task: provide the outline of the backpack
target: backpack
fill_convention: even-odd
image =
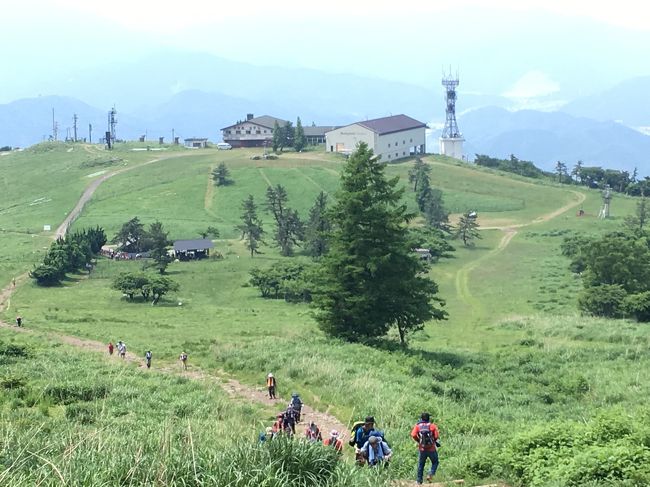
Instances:
[[[358,421],[354,423],[353,424],[351,430],[351,437],[348,443],[351,446],[355,446],[356,440],[356,436],[358,429],[362,427],[365,423],[364,421]]]
[[[435,445],[435,439],[431,430],[430,429],[430,423],[421,423],[418,427],[418,442],[421,447],[429,447]]]

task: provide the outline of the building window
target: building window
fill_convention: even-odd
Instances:
[[[406,154],[406,152],[403,152],[403,156],[407,155]]]
[[[403,140],[403,145],[405,145],[405,140]]]
[[[398,153],[396,153],[395,156],[398,157]]]
[[[266,128],[264,131],[265,135],[267,132]]]
[[[256,133],[257,134],[261,134],[261,130],[257,130]]]
[[[241,133],[241,131],[240,130],[236,130],[235,133],[235,134],[240,135]]]
[[[251,134],[251,130],[246,130],[246,134]]]
[[[414,142],[413,141],[412,137],[410,140],[410,143]]]
[[[389,149],[391,146],[390,142],[388,145]]]

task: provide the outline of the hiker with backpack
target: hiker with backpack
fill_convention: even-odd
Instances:
[[[109,342],[108,347],[108,352],[110,356],[112,356],[114,352],[114,346],[112,342]]]
[[[150,370],[152,358],[152,353],[149,349],[145,354],[146,367]]]
[[[358,422],[354,424],[352,430],[353,437],[350,441],[351,446],[355,446],[355,452],[356,460],[359,465],[363,465],[366,461],[364,456],[362,455],[361,450],[368,441],[372,434],[377,432],[374,428],[375,424],[374,416],[366,416],[364,423]]]
[[[179,359],[181,362],[183,369],[183,370],[187,370],[187,364],[188,354],[184,351],[180,354]]]
[[[417,473],[417,484],[422,484],[425,465],[427,459],[431,459],[431,469],[427,477],[427,481],[430,481],[435,474],[439,463],[437,448],[440,446],[438,429],[435,423],[430,422],[430,414],[426,412],[422,412],[420,421],[412,428],[411,436],[418,445],[419,451],[419,457]]]
[[[119,341],[118,344],[117,349],[118,347],[118,352],[119,356],[123,359],[125,359],[126,355],[127,347],[125,343],[121,341]]]
[[[22,318],[21,316],[17,316],[16,319],[16,323],[17,327],[21,327],[22,325]]]
[[[301,419],[301,411],[303,404],[303,403],[300,398],[300,397],[297,393],[293,393],[290,405],[293,409],[295,417],[297,423],[299,423]]]
[[[269,373],[267,377],[267,387],[268,389],[269,399],[276,399],[276,380],[273,374]]]
[[[305,435],[306,439],[310,442],[315,442],[322,441],[322,435],[320,430],[313,420],[306,428]]]
[[[343,447],[343,443],[341,439],[339,439],[339,432],[336,430],[332,430],[329,437],[323,443],[323,445],[329,447],[334,448],[335,452],[342,453]]]
[[[284,428],[286,432],[289,428],[292,436],[295,434],[296,418],[293,408],[290,405],[284,413]]]
[[[372,435],[360,450],[360,454],[362,455],[369,467],[372,467],[380,465],[387,466],[392,455],[392,451],[386,442],[378,435]]]

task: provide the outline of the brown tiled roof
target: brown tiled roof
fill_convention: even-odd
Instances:
[[[416,120],[403,114],[380,118],[357,122],[357,124],[367,128],[379,135],[383,135],[418,128],[427,128],[426,124]]]
[[[249,120],[243,120],[233,125],[222,128],[221,131],[245,123],[251,123],[267,128],[273,129],[276,121],[277,121],[278,125],[282,127],[288,122],[285,120],[270,116],[264,115],[265,116],[255,117]]]

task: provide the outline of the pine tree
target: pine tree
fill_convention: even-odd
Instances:
[[[296,123],[295,131],[294,135],[293,144],[294,149],[298,152],[302,151],[306,144],[306,140],[303,127],[301,121],[300,117],[298,117]]]
[[[230,173],[224,162],[222,162],[212,171],[212,175],[213,181],[216,186],[223,186],[227,185],[232,184],[233,181],[229,178]]]
[[[165,231],[162,223],[158,221],[151,224],[145,238],[147,246],[150,250],[150,256],[154,262],[153,266],[158,270],[160,274],[164,274],[169,264],[174,259],[168,254],[167,246],[171,243],[168,237],[168,232]]]
[[[305,238],[306,243],[305,246],[308,254],[313,257],[319,257],[325,255],[328,250],[328,246],[327,235],[331,228],[328,216],[326,212],[327,204],[327,194],[321,191],[317,197],[316,200],[309,213],[309,220],[306,227]]]
[[[246,241],[246,246],[250,251],[252,257],[257,253],[261,253],[259,250],[260,245],[265,243],[262,238],[264,234],[261,222],[257,215],[257,208],[252,195],[249,195],[247,199],[242,202],[242,207],[243,213],[241,217],[243,223],[235,228],[240,231],[241,231],[242,237],[240,237]]]
[[[274,123],[272,142],[272,146],[273,152],[277,152],[281,146],[284,139],[283,130],[279,125],[276,119]]]
[[[409,179],[409,183],[413,184],[413,191],[417,192],[419,182],[423,175],[428,175],[431,169],[429,165],[423,162],[421,158],[416,158],[414,166],[410,169],[408,173]]]
[[[385,335],[395,325],[403,344],[409,332],[422,328],[423,323],[431,319],[444,319],[446,313],[432,303],[444,304],[437,296],[437,284],[429,279],[424,271],[424,265],[411,250],[407,224],[412,217],[401,200],[405,189],[396,189],[399,177],[387,180],[384,173],[386,165],[378,163],[366,143],[361,143],[349,159],[341,174],[341,185],[335,204],[330,212],[332,227],[329,252],[323,259],[315,292],[315,305],[318,310],[316,317],[321,329],[330,335],[353,341]]]
[[[456,228],[456,238],[460,238],[465,246],[473,246],[474,244],[473,240],[482,238],[478,229],[479,227],[475,217],[470,217],[468,213],[466,213],[461,216],[458,224]]]
[[[278,184],[277,186],[267,188],[267,208],[272,214],[276,223],[276,232],[274,237],[280,249],[282,255],[289,256],[293,254],[293,249],[294,245],[298,245],[304,236],[304,227],[297,212],[287,207],[288,197],[286,190],[282,185]]]
[[[284,147],[292,147],[294,138],[294,128],[291,122],[287,121],[281,131],[280,148],[281,153]]]

